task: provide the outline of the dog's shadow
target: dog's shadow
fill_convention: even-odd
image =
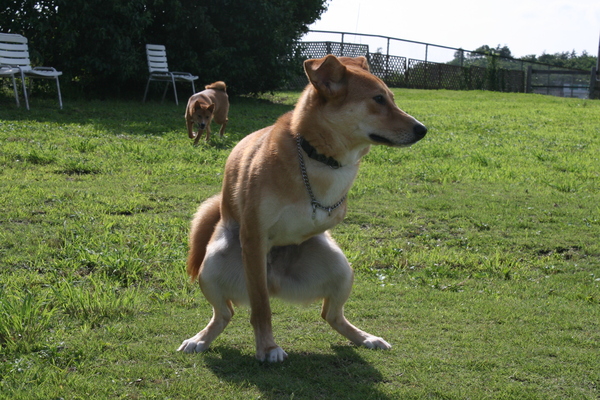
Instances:
[[[377,384],[384,381],[382,374],[360,356],[354,347],[348,346],[332,347],[336,354],[328,355],[320,355],[301,353],[291,353],[285,362],[276,364],[260,363],[250,356],[244,355],[238,350],[226,347],[215,347],[205,354],[205,366],[222,380],[245,386],[253,386],[261,390],[261,399],[297,398],[368,399],[392,399],[377,389]]]

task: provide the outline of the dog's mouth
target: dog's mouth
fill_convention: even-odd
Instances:
[[[396,144],[394,143],[388,139],[379,135],[372,133],[373,134],[369,134],[369,138],[373,141],[377,143],[392,146]]]
[[[371,141],[375,143],[389,146],[398,147],[403,147],[410,146],[420,140],[425,136],[427,132],[427,128],[422,124],[418,124],[414,126],[412,133],[405,133],[401,135],[395,137],[396,141],[390,139],[384,136],[375,133],[371,133],[368,135]]]

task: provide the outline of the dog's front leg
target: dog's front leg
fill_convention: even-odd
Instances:
[[[189,119],[186,119],[186,123],[188,132],[188,136],[190,139],[194,139],[195,135],[194,137],[193,127],[194,123],[193,120]]]
[[[199,128],[197,134],[196,134],[194,142],[194,146],[197,146],[201,136],[202,132],[202,128]]]
[[[224,122],[221,126],[219,133],[220,137],[223,137],[225,132],[226,127],[228,122],[228,118],[226,118]]]
[[[210,130],[210,125],[209,123],[206,127],[206,142],[208,142],[210,138],[211,133]]]
[[[272,330],[271,312],[267,282],[267,269],[266,262],[268,247],[264,239],[261,239],[260,234],[255,232],[249,233],[245,233],[241,230],[242,253],[247,287],[251,309],[251,323],[254,329],[256,345],[256,358],[261,361],[277,362],[281,362],[287,358],[287,353],[275,343]]]
[[[206,142],[208,142],[211,134],[210,128],[212,121],[212,117],[213,116],[209,117],[206,126]]]

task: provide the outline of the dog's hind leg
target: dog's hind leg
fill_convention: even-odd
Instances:
[[[359,329],[350,323],[344,316],[343,307],[344,302],[342,293],[338,293],[336,296],[324,299],[321,316],[328,322],[331,327],[354,343],[359,346],[364,346],[371,349],[390,349],[391,345],[383,339],[370,334]]]
[[[324,299],[321,316],[328,322],[331,327],[357,345],[375,349],[388,349],[392,346],[381,338],[370,334],[359,329],[350,323],[344,316],[344,305],[351,292],[353,281],[353,272],[344,254],[337,244],[327,232],[313,237],[297,246],[287,246],[275,249],[271,252],[270,275],[270,286],[273,294],[285,300],[301,302],[310,302],[316,299]]]
[[[243,277],[243,268],[241,264],[241,256],[239,248],[239,242],[233,233],[222,225],[218,224],[211,240],[206,250],[206,254],[198,277],[203,294],[213,307],[213,315],[211,320],[205,328],[194,336],[184,341],[178,349],[187,353],[205,351],[211,343],[227,326],[234,314],[232,300],[242,303],[247,301],[247,297]]]
[[[323,268],[338,272],[330,276],[336,280],[327,286],[333,290],[328,290],[329,293],[324,297],[321,316],[327,321],[332,328],[358,346],[364,346],[371,349],[390,349],[391,345],[381,338],[370,334],[359,329],[348,321],[344,314],[344,305],[350,295],[353,281],[353,273],[349,264],[346,258],[335,242],[327,234],[328,246],[323,248],[322,252],[327,251],[330,257],[325,258],[321,256],[321,259],[333,264]]]
[[[222,333],[230,321],[234,313],[231,301],[222,299],[215,301],[217,299],[209,300],[213,306],[213,315],[207,326],[201,331],[194,336],[184,341],[183,342],[178,349],[178,351],[182,351],[187,353],[200,352],[207,350],[212,342]],[[205,297],[209,298],[205,291]]]

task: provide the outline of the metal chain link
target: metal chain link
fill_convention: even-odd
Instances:
[[[329,206],[324,206],[319,202],[316,199],[314,195],[310,184],[305,165],[301,147],[301,139],[300,135],[297,135],[296,138],[300,167],[304,183],[311,200],[311,205],[313,210],[312,217],[313,221],[316,217],[316,212],[317,208],[327,211],[329,216],[331,215],[331,212],[341,206],[346,199],[347,195],[346,193],[338,202],[333,205]]]

